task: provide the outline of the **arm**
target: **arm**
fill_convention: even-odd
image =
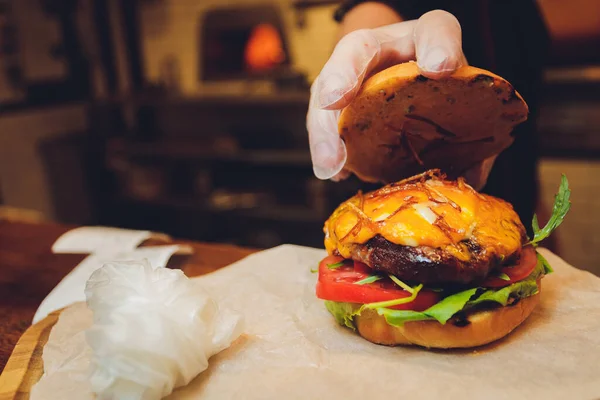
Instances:
[[[395,10],[385,4],[374,2],[365,2],[367,3],[362,3],[351,9],[344,17],[340,25],[338,40],[350,32],[360,29],[366,28],[370,29],[402,22],[402,19]]]

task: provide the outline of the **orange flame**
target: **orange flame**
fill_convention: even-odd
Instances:
[[[276,28],[269,24],[260,24],[253,28],[245,49],[245,61],[248,69],[261,71],[268,70],[283,62],[285,58],[281,38]]]

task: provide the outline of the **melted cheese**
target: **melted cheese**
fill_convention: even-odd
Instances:
[[[425,246],[444,249],[457,258],[468,261],[470,253],[464,241],[470,239],[477,243],[482,249],[500,255],[508,255],[520,248],[523,235],[524,227],[510,204],[500,199],[478,193],[462,181],[445,181],[434,176],[426,181],[420,180],[386,186],[376,191],[364,194],[358,194],[340,205],[326,222],[324,227],[326,250],[330,253],[337,251],[343,257],[350,258],[353,247],[357,244],[362,244],[379,234],[392,243],[407,246]]]

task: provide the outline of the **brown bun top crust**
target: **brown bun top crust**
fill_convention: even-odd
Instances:
[[[345,168],[365,181],[389,183],[437,167],[452,178],[456,178],[473,165],[499,153],[512,144],[514,139],[511,134],[515,126],[525,121],[529,111],[526,103],[509,82],[491,72],[471,66],[462,67],[449,77],[438,80],[428,79],[420,74],[416,63],[409,62],[385,69],[366,80],[356,97],[340,114],[338,129],[347,147],[347,160]]]
[[[368,193],[359,193],[341,204],[324,224],[325,247],[329,254],[338,254],[345,258],[354,258],[359,247],[379,235],[393,244],[418,248],[438,249],[463,262],[471,262],[473,257],[505,259],[519,251],[527,238],[524,226],[511,205],[502,199],[478,193],[461,178],[457,180],[448,180],[436,169],[420,175],[389,185]]]

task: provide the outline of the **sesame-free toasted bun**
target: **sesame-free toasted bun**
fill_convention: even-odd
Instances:
[[[355,316],[354,320],[359,334],[368,341],[378,344],[393,346],[400,345],[416,345],[429,348],[449,349],[454,348],[470,348],[485,345],[505,337],[526,320],[539,303],[541,288],[538,280],[538,294],[520,300],[517,304],[494,309],[476,312],[468,316],[469,324],[461,327],[448,322],[443,325],[437,321],[418,321],[406,322],[400,327],[392,326],[387,323],[384,317],[371,310],[364,310],[360,316]]]
[[[511,134],[515,126],[527,120],[528,106],[511,84],[504,79],[488,71],[470,66],[461,67],[449,77],[436,80],[429,79],[420,74],[416,63],[408,62],[387,68],[366,80],[354,100],[341,112],[338,125],[339,133],[346,144],[347,154],[346,169],[365,181],[388,183],[438,167],[452,179],[462,175],[467,169],[489,157],[496,155],[511,145],[514,139]]]

